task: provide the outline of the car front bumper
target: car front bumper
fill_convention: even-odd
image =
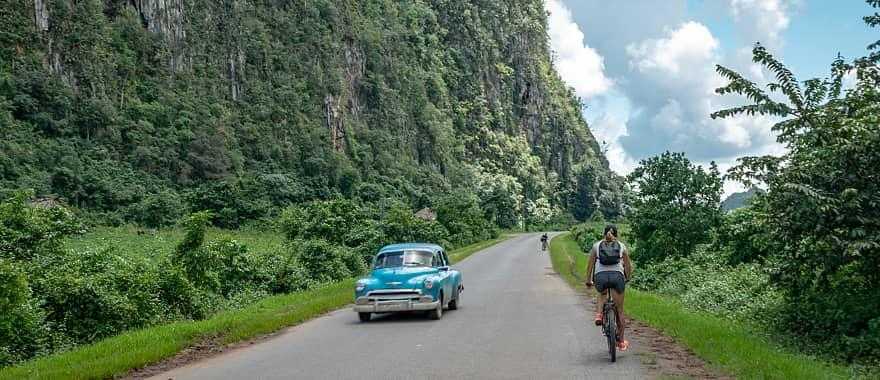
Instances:
[[[353,307],[354,312],[384,313],[389,312],[416,311],[422,311],[433,310],[438,308],[440,301],[436,301],[426,302],[408,299],[398,300],[379,300],[368,297],[359,297]]]

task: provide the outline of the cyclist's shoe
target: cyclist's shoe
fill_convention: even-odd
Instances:
[[[629,342],[626,340],[622,340],[624,341],[619,341],[617,345],[618,346],[618,350],[622,352],[627,350],[629,345]]]
[[[595,325],[600,326],[603,324],[603,317],[602,313],[596,313],[595,320]]]

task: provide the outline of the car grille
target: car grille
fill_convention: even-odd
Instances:
[[[395,289],[393,290],[378,290],[370,291],[366,296],[372,300],[406,300],[411,299],[418,300],[421,294],[421,291],[417,289]]]

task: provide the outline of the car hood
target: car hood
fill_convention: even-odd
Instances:
[[[397,285],[404,287],[407,282],[418,277],[434,274],[438,273],[438,269],[434,268],[418,267],[397,267],[393,268],[388,268],[376,269],[371,273],[371,277],[378,281],[380,286],[386,286],[393,287],[397,283],[401,283]]]

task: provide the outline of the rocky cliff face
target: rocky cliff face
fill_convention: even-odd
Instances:
[[[163,38],[167,47],[170,51],[169,64],[170,71],[178,71],[183,69],[185,65],[185,52],[184,47],[186,36],[186,31],[184,27],[184,0],[130,0],[131,5],[136,9],[147,29]]]
[[[198,185],[204,181],[284,173],[297,182],[324,189],[305,198],[338,191],[355,197],[367,183],[405,197],[418,205],[433,191],[465,186],[488,197],[507,197],[520,218],[568,210],[580,217],[598,208],[612,214],[618,210],[617,183],[580,113],[578,101],[553,70],[546,38],[546,18],[541,0],[490,2],[471,0],[423,0],[410,2],[314,0],[292,2],[228,0],[7,0],[3,7],[11,12],[16,31],[34,38],[21,43],[27,48],[3,53],[14,65],[3,69],[18,81],[16,90],[37,98],[38,107],[55,107],[44,116],[14,105],[16,121],[37,127],[32,138],[77,145],[77,139],[88,139],[88,153],[75,149],[76,162],[108,159],[124,171],[143,172],[154,186],[178,188]],[[64,194],[72,189],[51,169],[32,156],[14,163],[40,169],[43,190]],[[61,92],[62,106],[46,100],[41,85]],[[46,83],[31,75],[42,69],[49,73]],[[42,68],[27,66],[30,58],[42,60]]]

